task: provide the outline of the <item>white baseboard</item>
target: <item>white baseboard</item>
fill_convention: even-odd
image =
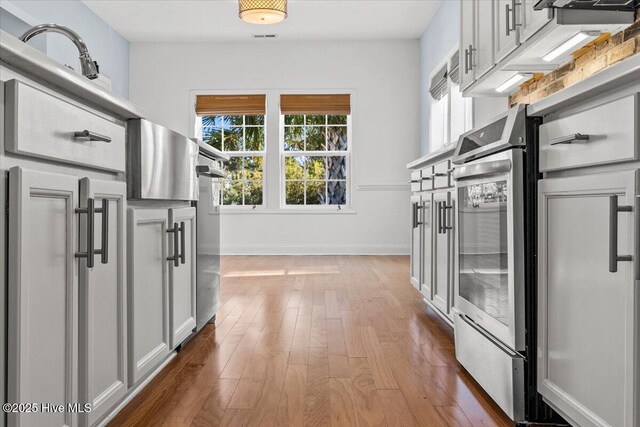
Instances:
[[[313,245],[259,244],[249,245],[223,244],[221,247],[221,254],[223,255],[409,255],[410,251],[409,245],[317,245]]]

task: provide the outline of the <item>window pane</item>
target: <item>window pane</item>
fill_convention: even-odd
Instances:
[[[326,123],[326,116],[322,115],[310,115],[306,116],[306,124],[309,125],[325,125]]]
[[[242,181],[226,181],[225,186],[223,192],[223,205],[243,205],[243,193],[242,195],[243,188]]]
[[[221,128],[222,126],[222,116],[203,116],[202,119],[202,127],[216,127]]]
[[[307,132],[306,141],[306,151],[324,151],[326,146],[325,141],[325,132],[324,134],[325,127],[306,127],[306,134]]]
[[[307,157],[306,166],[306,174],[305,178],[309,180],[316,180],[325,179],[326,177],[325,157],[316,157]]]
[[[332,115],[328,116],[328,124],[331,125],[346,125],[347,123],[347,116],[345,115]]]
[[[285,125],[303,125],[304,123],[304,115],[285,115]]]
[[[342,156],[337,156],[333,157],[328,157],[327,160],[328,178],[331,179],[345,180],[347,175],[346,168],[346,157]]]
[[[202,133],[203,142],[208,144],[219,150],[222,150],[222,132],[220,128],[214,128],[206,127],[208,128],[203,128]]]
[[[308,181],[306,191],[306,205],[322,205],[326,204],[326,182],[322,181]]]
[[[245,151],[262,151],[264,148],[264,127],[246,127],[245,130],[245,144],[246,142]]]
[[[249,126],[258,125],[264,125],[264,115],[257,115],[255,116],[245,116],[245,125]]]
[[[223,146],[225,151],[243,151],[243,127],[233,127],[224,130],[224,142]]]
[[[286,181],[286,204],[291,205],[304,205],[304,183],[300,181]]]
[[[294,179],[302,180],[304,175],[305,157],[285,157],[285,177],[287,180]]]
[[[304,151],[304,127],[284,127],[284,151]]]
[[[228,125],[233,126],[241,126],[244,124],[242,115],[238,116],[225,116],[225,121]]]
[[[328,200],[329,204],[334,205],[346,205],[346,181],[329,181],[327,191],[328,189]]]
[[[244,195],[245,199],[244,201],[245,205],[262,205],[263,201],[263,194],[262,185],[263,185],[262,181],[246,181],[244,187]]]
[[[347,127],[340,127],[334,126],[327,128],[327,143],[329,151],[347,151]]]
[[[263,180],[263,157],[260,156],[256,157],[244,157],[244,179],[251,180]]]
[[[243,178],[242,173],[243,168],[242,163],[242,157],[231,157],[229,161],[225,165],[225,170],[227,174],[228,179],[233,180],[239,180]]]

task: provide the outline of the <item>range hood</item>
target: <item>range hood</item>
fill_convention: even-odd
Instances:
[[[584,9],[618,11],[631,11],[640,9],[640,0],[540,0],[535,4],[534,8],[538,10],[546,8],[563,8]]]

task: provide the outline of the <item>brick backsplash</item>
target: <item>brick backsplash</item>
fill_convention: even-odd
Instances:
[[[636,21],[623,31],[613,35],[605,34],[577,51],[573,53],[573,60],[548,74],[536,74],[529,80],[520,86],[520,90],[509,97],[509,106],[533,103],[582,80],[618,62],[636,54],[640,53],[640,10],[636,14]]]

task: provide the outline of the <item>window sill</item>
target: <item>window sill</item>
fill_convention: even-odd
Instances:
[[[351,207],[344,207],[340,210],[336,209],[318,208],[305,208],[291,207],[276,209],[270,209],[258,207],[254,209],[250,207],[222,207],[220,211],[223,214],[259,214],[278,215],[282,214],[289,215],[350,215],[357,214],[357,211]]]

